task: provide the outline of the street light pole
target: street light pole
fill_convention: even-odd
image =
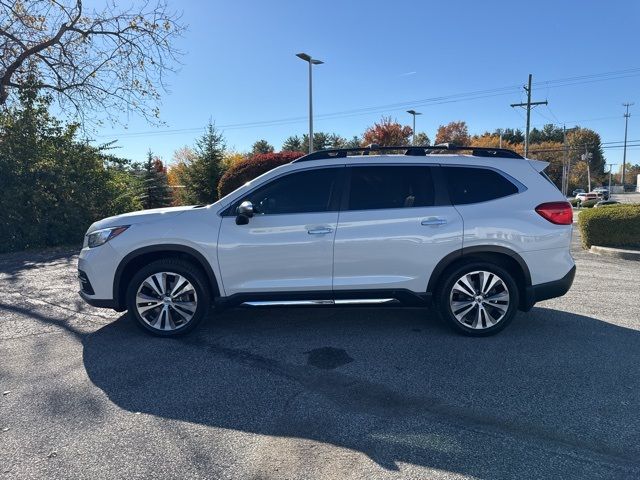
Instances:
[[[407,113],[411,114],[413,118],[413,125],[412,134],[413,132],[412,139],[412,145],[414,145],[415,147],[416,141],[415,143],[416,137],[416,115],[421,115],[421,113],[414,110],[407,110]]]
[[[295,55],[301,59],[307,62],[309,71],[308,77],[309,89],[309,129],[308,152],[311,153],[313,152],[313,117],[312,84],[312,66],[315,65],[323,64],[324,62],[318,59],[314,59],[309,55],[305,53],[299,53]]]
[[[612,171],[612,167],[615,165],[619,165],[617,164],[610,163],[609,166],[609,185],[608,192],[609,190],[609,195],[611,195],[611,185]]]
[[[623,160],[621,177],[621,181],[623,188],[624,193],[625,176],[626,162],[627,138],[628,120],[630,116],[629,111],[630,106],[635,104],[627,102],[628,103],[623,103],[623,106],[626,107],[626,113],[624,114],[625,122],[624,146],[623,153]]]

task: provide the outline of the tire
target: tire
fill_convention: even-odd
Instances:
[[[126,297],[129,314],[143,330],[158,336],[169,337],[181,335],[193,330],[209,312],[210,302],[210,295],[207,280],[200,268],[187,261],[172,258],[153,261],[139,270],[132,278],[128,285]]]
[[[446,320],[454,329],[463,334],[476,337],[496,334],[508,325],[516,315],[519,303],[519,292],[518,287],[512,275],[502,267],[491,263],[479,261],[460,266],[445,273],[442,284],[436,295],[437,308],[442,318]]]

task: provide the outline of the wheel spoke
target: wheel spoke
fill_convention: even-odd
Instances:
[[[454,313],[454,314],[459,321],[463,321],[464,317],[474,308],[477,306],[476,305],[475,303],[471,303],[469,307],[458,313]]]
[[[482,311],[483,309],[481,305],[477,305],[477,311],[472,324],[471,327],[475,329],[482,328]]]
[[[468,279],[469,275],[463,277],[458,280],[454,286],[454,290],[457,290],[469,296],[475,296],[475,289],[470,283]]]
[[[501,292],[499,292],[493,295],[486,297],[485,296],[485,301],[491,301],[489,302],[498,301],[507,301],[508,303],[509,298],[509,294],[505,291]]]
[[[452,309],[454,313],[463,308],[473,304],[474,302],[470,300],[468,301],[455,301],[451,303]]]
[[[188,280],[181,276],[178,276],[174,287],[170,293],[170,297],[174,297],[178,295],[182,295],[191,291],[193,291],[193,287]]]
[[[158,296],[158,297],[162,297],[162,293],[159,287],[156,283],[152,277],[150,277],[143,282],[143,286],[146,286],[154,291]]]
[[[161,306],[162,302],[156,301],[155,303],[144,305],[138,304],[137,307],[138,312],[142,315],[144,313],[152,309],[157,308],[160,304]]]
[[[173,303],[174,307],[185,311],[188,313],[192,314],[196,311],[197,305],[195,302],[182,301],[178,301]]]
[[[485,295],[491,291],[498,283],[502,283],[502,282],[497,276],[493,274],[490,274],[486,276],[485,280],[481,289],[481,294]]]
[[[160,295],[165,295],[166,293],[167,288],[166,283],[166,276],[167,276],[165,272],[161,272],[154,275],[153,276],[153,280],[156,284],[157,285],[160,292]]]
[[[491,326],[495,324],[500,319],[495,317],[494,317],[490,311],[490,310],[483,307],[483,310],[485,315],[485,319],[487,323],[487,326]]]

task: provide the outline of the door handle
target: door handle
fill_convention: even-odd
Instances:
[[[332,233],[334,229],[327,227],[316,227],[318,228],[314,228],[308,229],[308,234],[315,235],[319,235]]]
[[[421,221],[421,225],[426,226],[434,226],[443,225],[447,223],[447,219],[440,217],[430,217]]]

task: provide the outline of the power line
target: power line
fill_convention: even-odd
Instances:
[[[502,87],[421,99],[359,108],[316,115],[315,119],[328,119],[345,118],[376,113],[400,110],[413,107],[454,103],[513,94],[521,88],[518,84]],[[640,68],[634,68],[625,70],[570,77],[533,83],[534,86],[545,86],[549,88],[556,88],[568,86],[640,76]],[[286,125],[306,121],[307,117],[299,116],[268,120],[238,123],[223,125],[218,125],[218,128],[230,130]],[[96,135],[97,138],[130,137],[162,135],[170,134],[191,133],[202,131],[204,127],[192,127],[190,128],[140,131],[136,132],[118,132],[111,134]]]

